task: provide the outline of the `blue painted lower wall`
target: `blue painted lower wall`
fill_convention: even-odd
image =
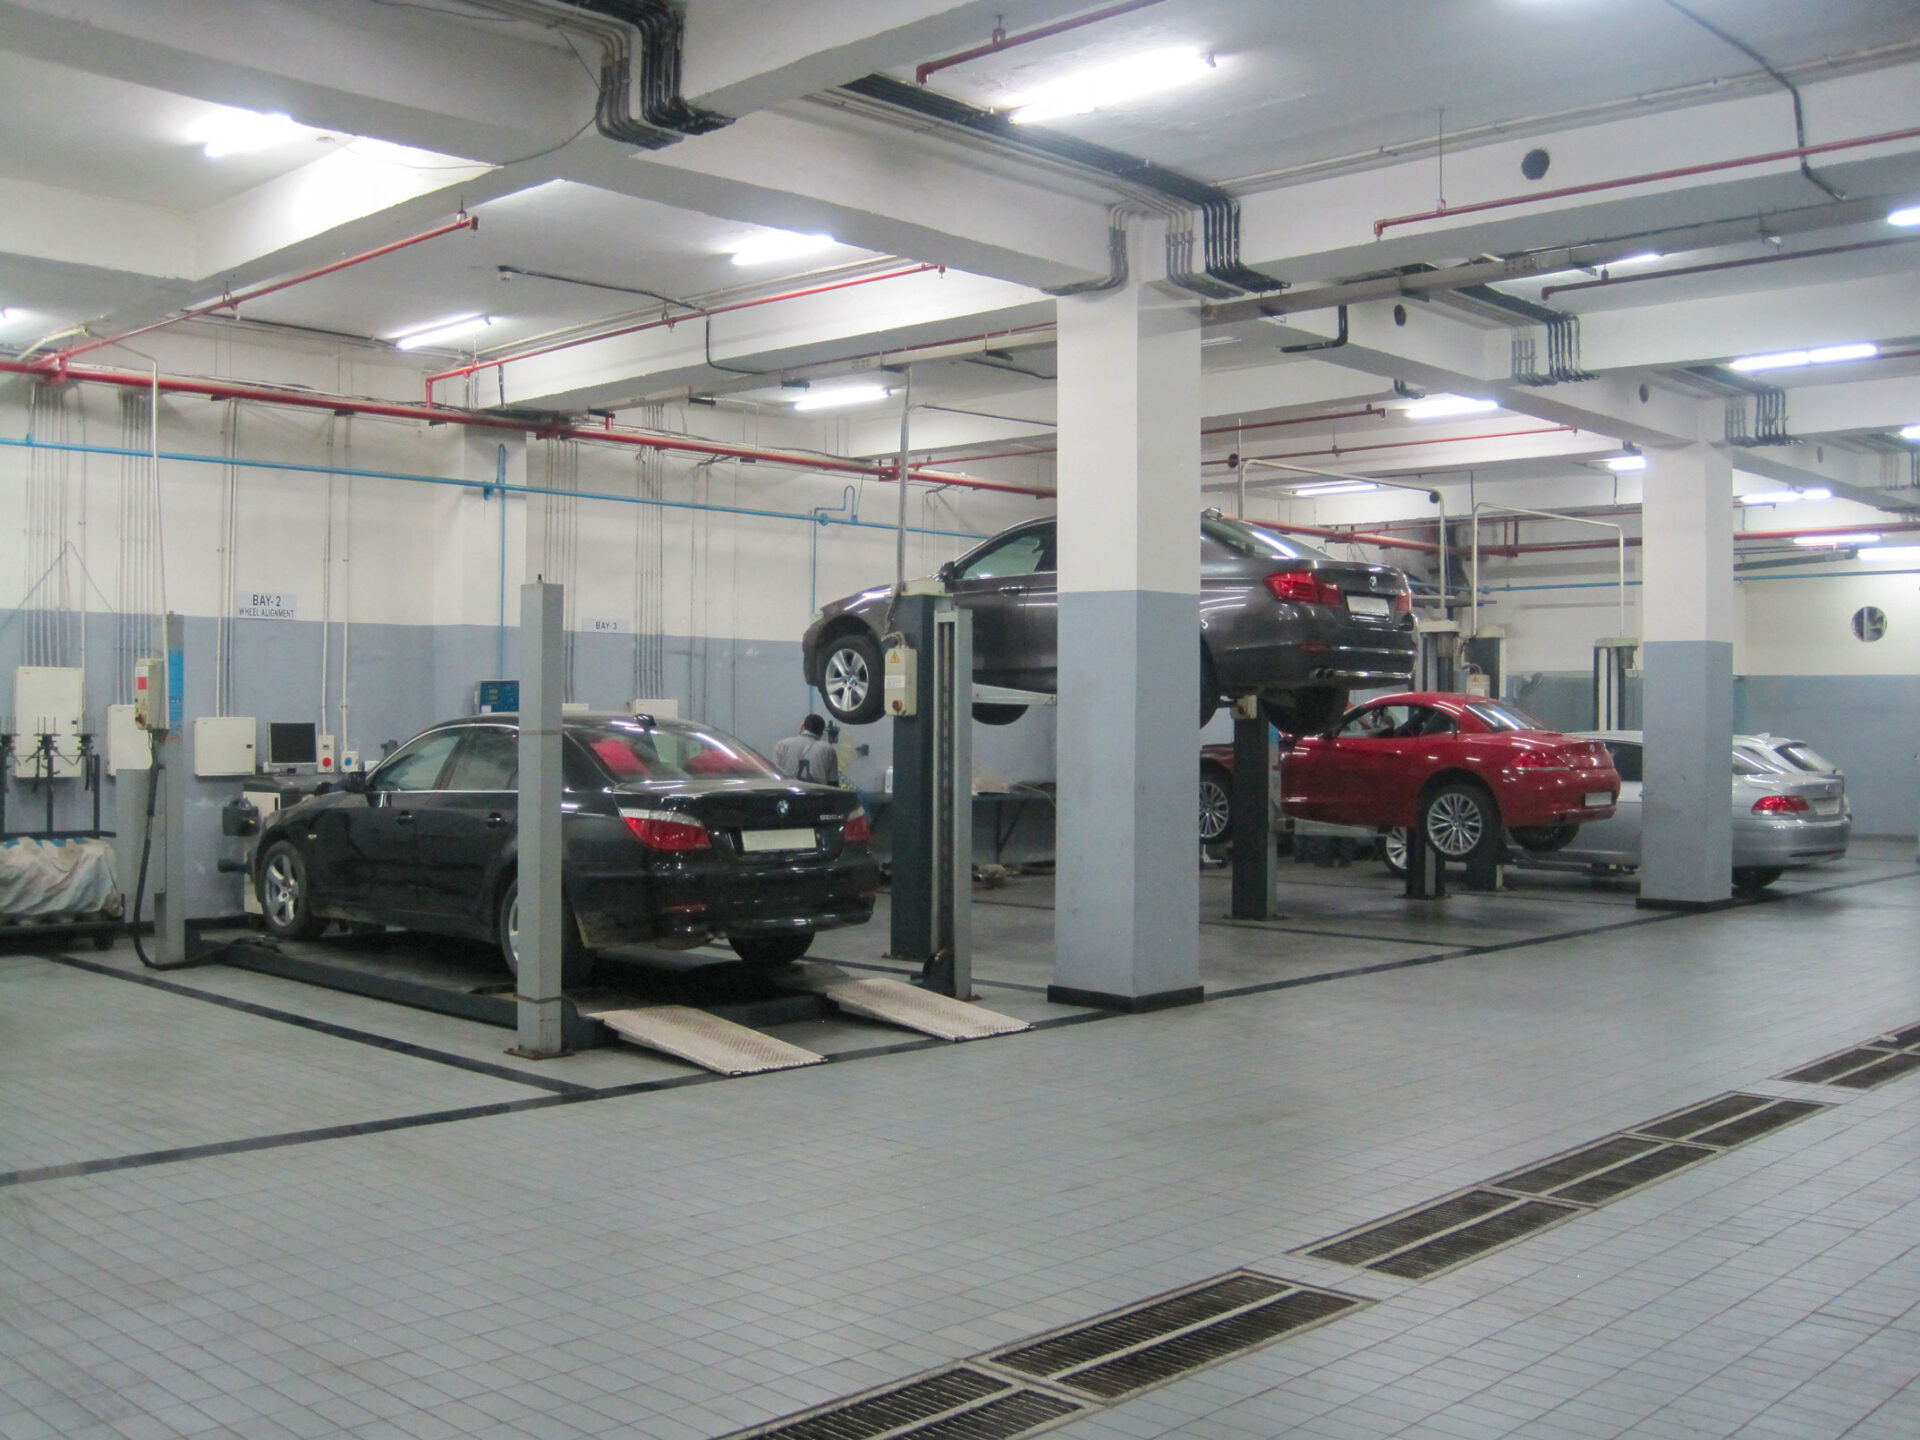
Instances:
[[[1920,676],[1771,675],[1735,677],[1735,730],[1751,733],[1765,731],[1804,740],[1844,770],[1857,835],[1913,836],[1920,819]]]

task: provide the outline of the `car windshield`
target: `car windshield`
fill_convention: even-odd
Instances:
[[[740,742],[713,731],[689,725],[659,725],[640,720],[615,719],[588,725],[569,725],[566,730],[616,782],[635,780],[678,780],[725,777],[779,780],[779,772],[766,760]]]
[[[1310,560],[1324,560],[1332,558],[1325,553],[1296,539],[1226,519],[1209,517],[1202,520],[1202,534],[1240,555],[1261,559]]]
[[[1491,729],[1498,731],[1547,731],[1551,728],[1521,709],[1504,702],[1477,701],[1466,707]]]

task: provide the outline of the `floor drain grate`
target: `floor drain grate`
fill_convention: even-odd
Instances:
[[[1298,1253],[1413,1280],[1425,1280],[1635,1191],[1823,1109],[1825,1104],[1732,1092],[1611,1135],[1441,1199],[1304,1248]],[[1920,1055],[1878,1051],[1878,1061],[1854,1072],[1866,1084],[1894,1077],[1885,1067],[1920,1068]]]
[[[877,1437],[937,1437],[947,1440],[1008,1440],[1080,1408],[1055,1396],[1016,1388],[1010,1381],[963,1366],[835,1404],[762,1428],[738,1433],[759,1440],[873,1440]],[[1015,1423],[1022,1414],[1040,1416]]]
[[[1833,1083],[1839,1078],[1888,1058],[1888,1050],[1862,1047],[1831,1055],[1783,1075],[1777,1078],[1805,1083],[1820,1084]]]
[[[1920,1047],[1920,1025],[1913,1025],[1891,1033],[1876,1042],[1897,1049],[1906,1049]]]
[[[1877,1037],[1863,1045],[1830,1055],[1778,1077],[1786,1080],[1860,1090],[1870,1089],[1920,1069],[1920,1024]]]
[[[1253,1349],[1343,1313],[1362,1303],[1356,1298],[1249,1272],[1240,1272],[1170,1296],[1143,1303],[1076,1327],[982,1357],[986,1362],[1109,1402]]]
[[[1920,1069],[1920,1054],[1908,1053],[1893,1053],[1882,1057],[1876,1062],[1828,1082],[1838,1087],[1856,1089],[1869,1089]]]

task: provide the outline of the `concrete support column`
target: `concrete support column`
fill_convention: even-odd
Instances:
[[[531,1058],[548,1058],[564,1051],[563,963],[564,905],[562,882],[562,791],[563,586],[532,582],[521,587],[520,632],[521,654],[517,826],[519,935],[516,986],[518,1042],[514,1053]]]
[[[1650,451],[1643,500],[1644,731],[1645,741],[1640,905],[1647,908],[1696,909],[1727,903],[1731,881],[1730,743],[1732,730],[1734,608],[1731,463],[1726,453],[1703,443],[1668,451]]]
[[[1198,300],[1154,282],[1148,267],[1164,252],[1157,227],[1139,226],[1133,242],[1133,281],[1112,291],[1058,301],[1059,410],[1059,641],[1057,904],[1053,999],[1142,1011],[1201,999],[1197,955],[1198,892],[1194,832],[1199,671],[1198,562],[1200,367]]]

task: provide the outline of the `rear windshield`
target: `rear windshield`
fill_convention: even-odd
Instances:
[[[1734,776],[1762,776],[1779,774],[1777,770],[1764,764],[1750,753],[1737,749],[1732,752],[1732,767]]]
[[[649,725],[641,721],[612,720],[588,725],[570,725],[567,731],[616,782],[635,780],[679,780],[721,777],[780,779],[779,774],[769,762],[737,740],[714,731],[687,725]]]
[[[1477,701],[1468,705],[1468,709],[1492,729],[1500,731],[1547,731],[1551,728],[1521,709],[1504,702]]]
[[[1797,741],[1777,742],[1772,748],[1800,770],[1817,773],[1838,773],[1838,768],[1807,745]]]
[[[1260,559],[1309,560],[1324,560],[1332,558],[1325,553],[1296,539],[1252,526],[1217,518],[1206,518],[1202,520],[1202,535],[1240,555]]]

